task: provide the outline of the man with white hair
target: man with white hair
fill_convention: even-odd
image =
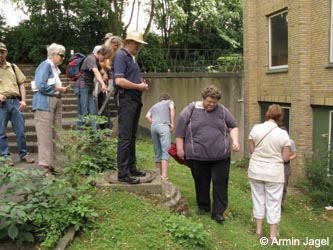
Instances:
[[[11,160],[6,132],[8,121],[10,120],[14,131],[16,135],[16,140],[20,159],[28,163],[33,163],[34,159],[29,156],[27,151],[25,129],[25,121],[23,113],[26,106],[26,99],[24,82],[26,78],[22,72],[17,66],[6,61],[6,59],[8,52],[6,45],[4,43],[0,43],[0,161],[10,166],[14,166],[14,162]]]
[[[141,96],[143,92],[148,90],[148,85],[142,77],[140,69],[135,57],[141,48],[143,44],[147,44],[143,39],[143,34],[139,31],[135,30],[129,32],[125,40],[124,48],[121,48],[115,55],[112,62],[112,70],[114,82],[115,98],[118,111],[118,145],[117,152],[118,174],[118,181],[130,184],[136,184],[140,183],[140,179],[134,177],[142,177],[146,175],[146,173],[137,170],[136,161],[136,153],[135,149],[136,145],[136,136],[142,105],[142,100]]]

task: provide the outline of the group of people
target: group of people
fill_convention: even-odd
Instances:
[[[221,224],[225,219],[224,214],[228,205],[228,184],[230,164],[230,151],[231,147],[236,153],[240,149],[239,140],[239,133],[235,119],[229,110],[218,102],[221,97],[221,91],[215,86],[211,85],[205,88],[201,94],[202,100],[191,103],[182,110],[175,125],[174,120],[174,103],[166,93],[161,96],[159,102],[152,106],[145,117],[151,122],[151,133],[154,145],[155,163],[160,170],[162,180],[166,180],[169,156],[167,152],[171,144],[170,134],[175,128],[175,134],[177,150],[177,156],[181,159],[186,159],[189,163],[195,186],[197,206],[197,214],[202,215],[206,213],[211,213],[211,218]],[[263,220],[266,215],[270,228],[270,237],[271,241],[278,237],[278,226],[280,222],[282,206],[286,196],[288,181],[291,172],[290,161],[296,158],[296,149],[294,141],[290,139],[286,129],[282,125],[284,114],[283,108],[277,104],[272,104],[267,111],[265,122],[254,126],[249,135],[249,147],[251,155],[248,171],[249,180],[253,205],[253,216],[256,222],[256,235],[259,237],[263,236]],[[212,182],[212,203],[210,192]],[[229,136],[233,144],[230,145]]]
[[[168,93],[163,93],[158,102],[151,107],[145,116],[151,124],[151,131],[154,147],[156,167],[160,170],[161,180],[168,180],[168,167],[169,157],[168,150],[171,144],[171,132],[175,131],[175,138],[178,157],[189,162],[195,188],[198,214],[211,213],[211,218],[221,224],[225,219],[224,214],[228,205],[228,186],[231,149],[236,152],[240,150],[239,131],[235,118],[227,108],[219,103],[222,96],[221,92],[215,85],[210,85],[201,92],[202,100],[191,103],[184,108],[175,123],[175,105]],[[138,170],[136,163],[136,137],[142,106],[142,93],[148,90],[148,84],[142,76],[136,57],[145,42],[140,31],[129,31],[123,45],[121,38],[110,34],[106,35],[104,44],[95,48],[93,52],[87,56],[82,65],[81,76],[77,79],[74,89],[78,103],[79,128],[85,122],[82,118],[88,114],[96,115],[96,105],[93,99],[94,79],[99,83],[102,94],[107,94],[109,90],[108,85],[112,79],[115,100],[118,112],[118,142],[117,149],[118,181],[129,184],[140,184],[140,177],[146,176],[145,172]],[[290,172],[284,170],[295,156],[290,154],[291,141],[287,132],[279,127],[283,119],[283,108],[279,105],[275,104],[270,106],[266,114],[267,121],[254,126],[249,135],[249,146],[251,155],[248,172],[253,204],[253,215],[256,221],[256,235],[263,236],[263,220],[266,215],[270,228],[270,238],[273,239],[278,236],[278,226],[281,216],[282,200],[285,194]],[[52,166],[56,150],[55,143],[57,127],[61,126],[61,95],[67,93],[68,87],[63,87],[59,77],[60,71],[58,67],[65,59],[65,46],[53,43],[47,49],[47,59],[40,64],[36,70],[34,80],[36,88],[33,99],[32,109],[34,113],[38,143],[38,165],[44,169],[45,174],[52,174],[54,170]],[[30,163],[35,161],[27,155],[24,128],[24,120],[22,112],[25,106],[25,90],[23,84],[25,77],[18,67],[6,62],[7,48],[0,42],[0,154],[6,162],[10,163],[8,144],[6,134],[7,122],[11,120],[16,134],[20,159]],[[210,192],[212,182],[212,202]],[[92,120],[90,126],[95,127]],[[296,151],[294,145],[292,151]]]

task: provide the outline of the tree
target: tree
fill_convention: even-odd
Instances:
[[[2,10],[1,9],[0,16],[0,41],[3,41],[4,39],[5,34],[6,32],[6,28],[7,30],[6,25],[5,18],[4,18]]]

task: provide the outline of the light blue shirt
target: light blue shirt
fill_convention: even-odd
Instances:
[[[36,87],[38,91],[34,93],[32,104],[32,109],[33,111],[38,110],[50,111],[50,96],[54,96],[56,92],[54,88],[55,88],[55,81],[53,84],[52,79],[55,79],[59,76],[55,76],[55,72],[53,68],[55,67],[51,60],[48,59],[44,61],[37,67],[35,74],[35,81]]]

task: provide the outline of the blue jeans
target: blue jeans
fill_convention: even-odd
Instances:
[[[92,118],[88,123],[86,122],[84,117],[87,115],[97,115],[96,106],[94,98],[92,94],[91,90],[85,87],[74,87],[74,93],[75,93],[77,97],[78,109],[78,119],[79,119],[77,123],[78,128],[81,129],[85,124],[85,126],[90,125],[94,131],[95,129],[96,131],[96,124],[94,120]]]
[[[154,146],[155,158],[155,162],[159,163],[162,160],[168,160],[169,158],[168,149],[170,148],[171,144],[171,140],[170,129],[168,125],[166,124],[156,124],[151,126],[151,134]]]
[[[4,156],[9,159],[10,151],[9,153],[8,139],[6,133],[6,129],[9,121],[11,121],[12,127],[14,131],[16,136],[16,140],[20,158],[25,158],[27,155],[27,151],[25,131],[25,121],[23,113],[19,111],[19,99],[8,99],[4,102],[1,102],[0,113],[0,156]]]

